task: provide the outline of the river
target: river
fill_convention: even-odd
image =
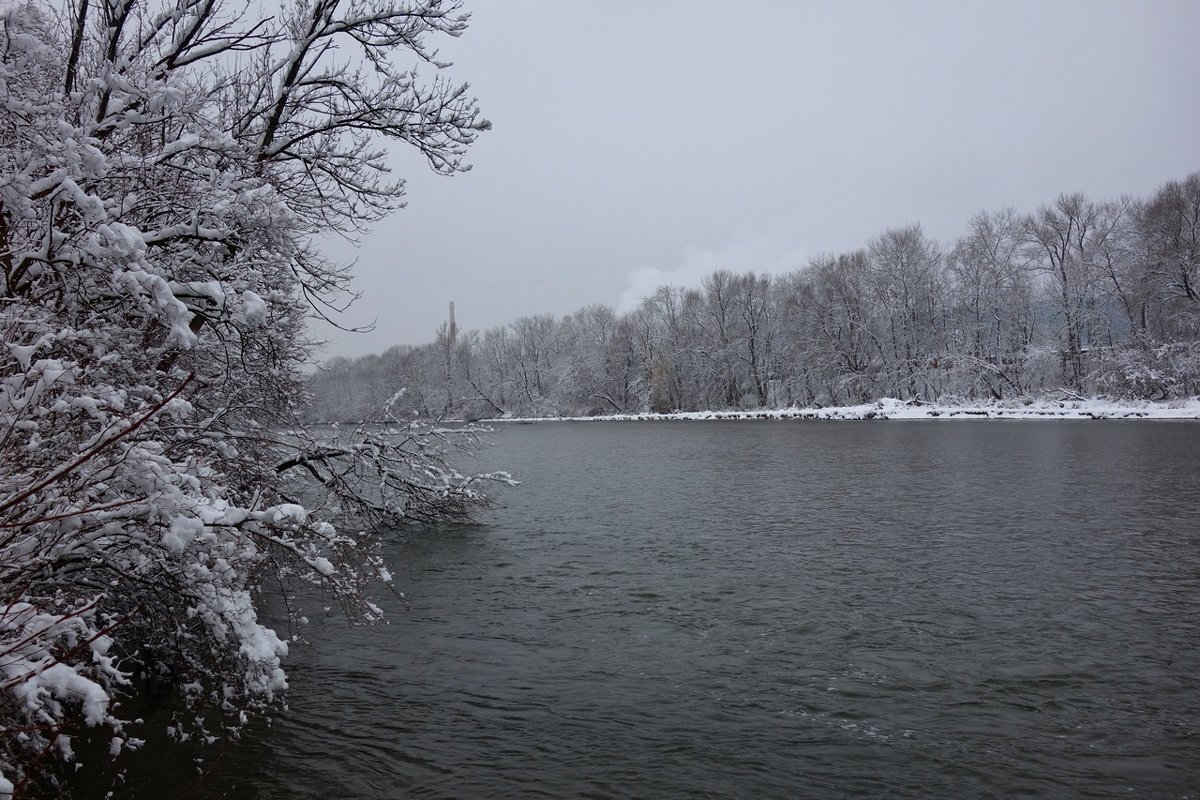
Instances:
[[[476,526],[399,533],[389,549],[401,598],[384,598],[391,624],[357,629],[334,618],[316,620],[289,662],[290,707],[234,745],[210,749],[204,778],[184,778],[169,758],[130,772],[130,794],[161,797],[168,782],[189,796],[252,798],[807,798],[1196,798],[1200,791],[1200,424],[1183,422],[888,422],[690,422],[500,425],[482,462],[512,470],[524,484],[503,494]]]

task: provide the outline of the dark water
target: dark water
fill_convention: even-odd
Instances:
[[[512,425],[501,428],[487,461],[511,468],[524,482],[475,528],[409,533],[391,552],[406,601],[390,600],[391,625],[357,630],[331,619],[308,631],[314,642],[290,659],[291,708],[241,744],[212,752],[207,776],[189,789],[195,796],[280,798],[407,797],[1185,798],[1200,795],[1200,424],[1159,422],[894,422],[747,422]]]

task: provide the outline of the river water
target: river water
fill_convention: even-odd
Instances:
[[[139,794],[161,796],[167,782],[196,797],[295,798],[686,798],[966,798],[1200,798],[1200,424],[1167,422],[842,422],[554,423],[500,426],[483,461],[511,469],[522,481],[473,527],[400,533],[390,550],[402,598],[387,598],[390,625],[355,629],[334,618],[316,621],[290,660],[291,707],[235,745],[214,749],[195,783],[161,774]]]

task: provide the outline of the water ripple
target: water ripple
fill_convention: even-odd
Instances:
[[[678,798],[778,797],[1003,798],[1196,797],[1200,781],[1200,492],[1200,425],[1137,423],[759,425],[752,423],[517,426],[503,429],[486,465],[511,467],[524,481],[480,527],[411,533],[390,552],[408,602],[395,604],[389,626],[361,630],[326,621],[292,660],[292,707],[253,743],[221,761],[230,777],[211,791],[231,797]]]

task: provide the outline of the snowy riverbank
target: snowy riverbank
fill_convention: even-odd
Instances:
[[[944,404],[912,403],[886,398],[874,403],[851,406],[819,408],[792,408],[743,411],[702,411],[696,412],[619,414],[587,417],[514,417],[491,419],[483,422],[569,422],[648,421],[763,420],[850,420],[883,419],[1200,419],[1200,398],[1167,402],[1132,402],[1124,403],[1098,399],[1017,401],[1006,403]]]

